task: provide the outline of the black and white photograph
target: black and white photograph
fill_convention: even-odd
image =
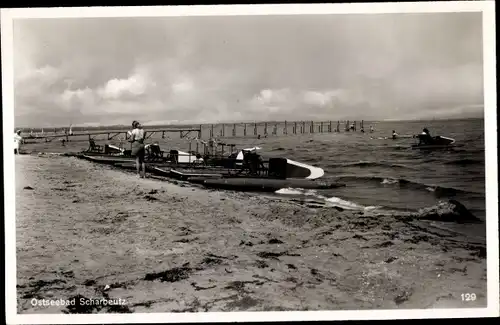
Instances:
[[[171,6],[2,9],[2,73],[7,322],[29,324],[149,322],[443,318],[499,316],[497,129],[494,1],[400,3]]]

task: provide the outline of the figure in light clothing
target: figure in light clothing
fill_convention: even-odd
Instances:
[[[132,125],[133,129],[130,133],[131,136],[129,141],[132,143],[132,150],[131,154],[136,157],[136,167],[138,176],[142,178],[146,177],[145,152],[145,147],[144,143],[145,137],[145,132],[139,122],[133,121]],[[142,173],[140,172],[142,168]]]
[[[20,147],[21,143],[22,145],[23,139],[21,135],[21,130],[17,130],[15,134],[14,135],[14,154],[19,154]]]

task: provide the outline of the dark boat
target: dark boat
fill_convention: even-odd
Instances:
[[[412,149],[421,149],[426,150],[441,149],[445,149],[454,147],[455,139],[450,138],[441,136],[437,136],[432,138],[432,142],[430,143],[421,143],[413,145],[412,144]]]

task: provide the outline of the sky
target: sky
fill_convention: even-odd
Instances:
[[[245,121],[288,120],[383,120],[483,116],[483,57],[481,13],[424,13],[420,14],[366,14],[265,16],[81,18],[19,19],[14,20],[14,40],[15,126],[40,127],[75,125],[84,126],[130,124],[133,119],[145,124],[207,123]]]

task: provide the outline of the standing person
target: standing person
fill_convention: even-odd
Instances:
[[[145,153],[145,147],[144,143],[145,137],[145,133],[142,127],[139,122],[133,120],[132,126],[133,130],[131,132],[131,137],[129,141],[132,143],[132,150],[131,154],[136,157],[136,167],[138,176],[142,178],[146,177]],[[141,166],[142,168],[142,175],[141,172]]]
[[[21,135],[21,130],[17,130],[15,134],[14,135],[14,154],[19,154],[20,146],[23,141],[23,139]]]

